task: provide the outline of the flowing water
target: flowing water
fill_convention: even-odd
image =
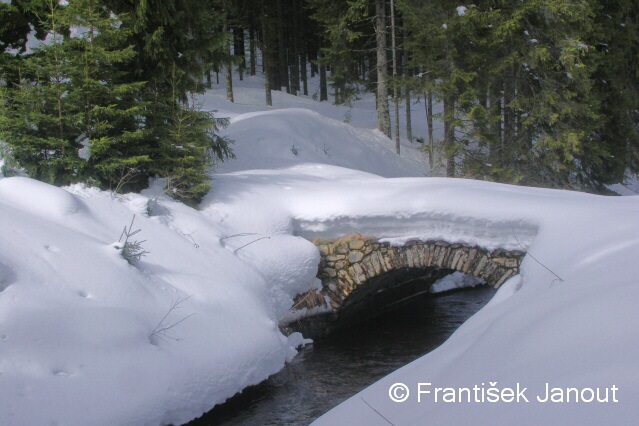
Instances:
[[[389,373],[431,351],[441,344],[465,321],[488,302],[495,292],[492,288],[480,286],[475,288],[441,294],[418,297],[396,310],[357,326],[326,337],[305,348],[280,372],[259,385],[252,387],[189,424],[189,426],[222,426],[301,425],[307,425],[333,407]]]

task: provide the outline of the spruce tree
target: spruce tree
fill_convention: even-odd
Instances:
[[[168,194],[191,204],[197,203],[208,189],[206,174],[216,159],[222,161],[232,155],[228,141],[218,136],[216,131],[225,124],[225,120],[217,119],[210,113],[200,111],[192,105],[191,94],[203,91],[204,86],[201,82],[212,65],[219,65],[218,59],[224,58],[225,34],[221,31],[224,17],[223,4],[226,0],[169,0],[149,0],[132,5],[115,1],[110,2],[112,7],[123,12],[130,12],[133,19],[131,40],[135,46],[137,63],[135,79],[148,81],[139,95],[145,102],[144,145],[148,149],[150,161],[148,168],[144,168],[144,177],[164,177],[166,184],[165,190]]]
[[[79,180],[84,163],[77,156],[79,127],[73,104],[69,102],[68,94],[71,90],[71,68],[77,65],[70,62],[68,49],[63,36],[64,9],[52,0],[42,0],[31,5],[31,11],[39,17],[39,24],[47,30],[47,38],[38,46],[37,51],[15,61],[14,81],[10,81],[8,105],[5,110],[4,129],[5,139],[11,158],[32,177],[54,184],[64,184]]]
[[[75,0],[64,8],[65,23],[70,29],[70,35],[66,41],[69,62],[77,65],[71,67],[68,100],[74,107],[80,134],[75,139],[84,146],[81,156],[87,161],[86,176],[88,181],[94,181],[102,187],[122,190],[139,188],[146,183],[137,178],[150,162],[150,152],[143,142],[145,134],[143,117],[145,104],[137,96],[146,83],[137,81],[127,81],[126,67],[131,64],[135,56],[134,47],[125,45],[130,34],[129,16],[123,14],[116,16],[99,0]]]
[[[183,72],[174,65],[170,79],[171,97],[160,98],[154,106],[154,113],[164,118],[153,130],[158,142],[158,149],[149,168],[150,172],[165,179],[165,191],[170,195],[190,205],[197,205],[210,189],[210,177],[207,172],[214,165],[216,160],[223,160],[230,156],[229,141],[217,135],[219,128],[227,124],[226,120],[213,117],[212,113],[199,110],[191,98],[185,102],[181,99],[179,88],[184,77]]]

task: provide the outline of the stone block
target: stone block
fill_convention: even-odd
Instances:
[[[456,249],[451,261],[451,269],[458,270],[458,266],[462,266],[460,265],[464,263],[460,260],[466,256],[466,255],[465,251],[458,249]]]
[[[470,270],[472,266],[478,251],[476,248],[472,248],[468,253],[468,256],[463,267],[461,269],[464,273],[468,273]]]
[[[344,255],[328,255],[330,256],[326,256],[326,260],[330,262],[335,262],[341,260],[343,260],[347,257]]]
[[[360,261],[360,265],[362,265],[368,277],[372,277],[376,275],[376,274],[371,261],[370,256],[366,258],[361,262]]]
[[[360,284],[366,281],[366,276],[364,270],[360,264],[354,264],[352,268],[353,269],[356,280],[356,282],[358,278],[362,276],[364,277],[363,281],[361,278],[359,281]]]
[[[507,280],[512,276],[514,275],[514,271],[512,270],[507,270],[496,283],[495,282],[494,288],[498,288]]]
[[[363,240],[354,240],[349,243],[349,248],[352,250],[361,250],[365,245],[365,241]]]
[[[358,285],[362,283],[363,282],[358,281],[357,278],[357,274],[354,269],[354,266],[348,268],[348,272],[351,279]]]
[[[357,263],[363,259],[364,255],[362,252],[356,251],[351,251],[348,256],[348,259],[351,264]]]
[[[375,274],[375,275],[379,275],[382,271],[377,252],[373,252],[370,256],[371,263],[373,267]]]
[[[481,278],[485,280],[488,284],[492,284],[489,280],[489,279],[492,274],[498,267],[498,265],[489,261],[488,261],[483,269],[480,273],[479,278]]]
[[[389,255],[389,252],[388,252],[382,257],[384,265],[386,271],[389,271],[393,269],[392,260]]]
[[[441,249],[442,251],[441,247],[437,246],[433,246],[432,249],[431,255],[432,257],[431,262],[431,266],[433,266],[437,265],[437,262],[440,255]]]
[[[519,259],[513,258],[508,258],[506,261],[504,266],[508,267],[509,268],[518,268],[519,266]]]
[[[323,244],[318,246],[317,247],[321,254],[327,256],[325,255],[329,255],[330,250],[330,246],[325,244]]]
[[[491,259],[493,263],[499,264],[500,265],[505,266],[507,259],[503,257],[497,257]]]
[[[405,265],[407,265],[409,267],[415,267],[414,260],[414,259],[410,250],[409,248],[409,250],[405,250],[403,254],[405,258]]]
[[[488,262],[489,261],[488,256],[485,255],[484,254],[475,268],[472,274],[473,275],[477,277],[480,277],[480,273],[481,273]]]
[[[431,266],[431,259],[430,250],[430,246],[425,246],[424,248],[423,246],[422,259],[423,257],[422,264],[424,266]]]
[[[348,254],[349,250],[348,245],[344,243],[342,243],[335,248],[335,252],[338,254],[342,254],[344,255]]]
[[[442,262],[442,266],[449,267],[450,267],[452,259],[452,257],[455,251],[454,251],[451,246],[447,247],[445,253],[444,258]]]
[[[333,278],[337,276],[337,272],[335,269],[331,268],[325,268],[323,272],[324,272],[325,275],[331,278]]]
[[[421,261],[421,247],[416,245],[416,246],[412,247],[411,250],[411,254],[413,261],[414,268],[415,267],[420,267],[422,266]]]

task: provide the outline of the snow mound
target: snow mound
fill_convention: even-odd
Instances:
[[[0,202],[28,211],[33,214],[48,218],[61,218],[65,216],[77,213],[82,209],[82,205],[77,198],[63,189],[52,186],[38,181],[23,177],[13,177],[0,180]]]
[[[429,289],[430,293],[439,293],[461,288],[474,287],[483,284],[482,280],[473,276],[465,274],[461,272],[454,272],[454,273],[446,276],[433,283]]]
[[[273,235],[240,249],[252,239],[231,239],[242,231],[228,228],[214,211],[204,213],[162,196],[153,199],[136,193],[114,198],[111,193],[76,185],[65,190],[24,178],[3,178],[0,185],[0,424],[131,425],[181,424],[197,416],[246,387],[258,383],[280,370],[301,342],[287,339],[278,329],[278,318],[292,303],[293,296],[314,287],[318,253],[310,242],[290,235]],[[135,213],[134,229],[142,230],[135,237],[149,253],[135,267],[128,264],[113,246],[125,225],[129,226]],[[151,202],[153,215],[145,213]],[[64,216],[82,210],[82,215]]]
[[[11,268],[1,262],[0,263],[0,292],[4,291],[7,287],[15,281],[15,274]]]
[[[376,130],[360,129],[310,110],[299,108],[290,108],[247,113],[233,116],[225,135],[234,141],[233,149],[238,159],[218,165],[217,172],[226,172],[251,169],[271,169],[289,167],[302,163],[317,163],[333,165],[359,170],[386,177],[411,176],[422,176],[426,171],[424,161],[416,161],[423,156],[413,148],[411,153],[412,159],[397,156],[393,150],[391,141]]]

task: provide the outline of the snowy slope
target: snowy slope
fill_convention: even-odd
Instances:
[[[410,238],[440,238],[492,247],[519,247],[514,237],[565,281],[557,283],[553,274],[527,256],[520,277],[508,281],[490,304],[471,319],[440,349],[395,373],[327,414],[317,424],[386,424],[360,397],[397,424],[422,424],[426,418],[435,424],[598,423],[627,424],[638,415],[633,403],[639,396],[639,332],[631,325],[638,321],[639,231],[639,197],[609,198],[571,192],[517,187],[458,179],[386,178],[379,176],[421,176],[419,158],[406,149],[405,159],[393,158],[391,143],[369,129],[348,127],[340,118],[345,110],[277,93],[273,109],[258,106],[258,88],[236,89],[237,105],[222,100],[218,88],[201,99],[202,104],[233,120],[226,132],[236,139],[237,161],[220,166],[213,178],[213,189],[197,211],[160,195],[158,183],[142,194],[121,197],[78,185],[62,189],[24,178],[0,179],[0,425],[133,425],[180,424],[200,415],[236,392],[273,374],[293,355],[299,336],[288,339],[279,332],[278,321],[290,308],[293,296],[318,284],[315,276],[319,255],[308,239],[356,232],[399,240]],[[559,386],[619,386],[618,405],[483,404],[447,405],[390,402],[388,384],[403,381],[411,386],[420,379],[444,386],[467,386],[492,380],[509,387],[517,382],[534,389],[551,380]],[[128,265],[115,248],[122,230],[135,215],[136,237],[149,252],[137,266]],[[363,128],[375,122],[367,103],[353,109],[352,122]],[[159,324],[169,327],[168,336],[151,335]],[[296,156],[291,150],[292,145],[300,146]]]
[[[228,230],[219,217],[206,215],[164,198],[150,203],[148,197],[130,194],[125,198],[113,198],[110,194],[77,186],[63,190],[24,178],[6,178],[0,181],[0,406],[0,424],[12,425],[57,424],[180,424],[202,413],[246,386],[257,383],[280,369],[293,349],[278,330],[277,318],[291,305],[291,296],[310,287],[314,281],[318,256],[310,242],[288,235],[273,235],[262,243],[270,255],[255,260],[248,250],[233,252],[242,239],[220,240],[237,232]],[[113,247],[124,227],[129,224],[133,215],[148,254],[136,268],[128,264]],[[189,297],[165,319],[165,325],[169,326],[195,313],[164,336],[150,336],[173,302]],[[294,268],[280,261],[285,258]]]
[[[221,165],[217,168],[217,172],[225,172],[250,169],[270,169],[288,167],[305,162],[319,162],[364,171],[386,177],[409,176],[421,176],[428,170],[423,160],[423,153],[417,152],[415,148],[407,147],[413,158],[400,158],[390,148],[390,141],[378,131],[367,129],[358,129],[346,123],[322,116],[318,113],[307,109],[290,108],[242,114],[231,118],[229,127],[225,132],[228,137],[235,141],[233,148],[237,158]]]
[[[215,116],[230,119],[230,125],[221,132],[234,141],[233,149],[238,159],[217,165],[217,173],[254,169],[268,169],[286,167],[306,162],[340,166],[388,177],[428,176],[430,172],[427,162],[427,154],[418,149],[423,145],[405,140],[405,130],[401,129],[401,158],[395,154],[394,143],[376,130],[375,100],[373,95],[365,93],[350,106],[335,106],[328,102],[318,102],[308,97],[291,95],[278,91],[272,91],[273,107],[264,106],[263,78],[246,76],[244,81],[234,91],[234,103],[227,102],[225,86],[216,85],[204,95],[197,97],[197,104],[203,109],[215,111]],[[425,120],[415,119],[413,127],[415,136],[426,135]],[[423,116],[423,103],[414,103],[411,109],[414,115]],[[310,80],[310,94],[317,91],[317,79]],[[435,137],[441,136],[441,126],[437,125],[435,129]],[[399,115],[403,121],[405,114],[403,104]]]

